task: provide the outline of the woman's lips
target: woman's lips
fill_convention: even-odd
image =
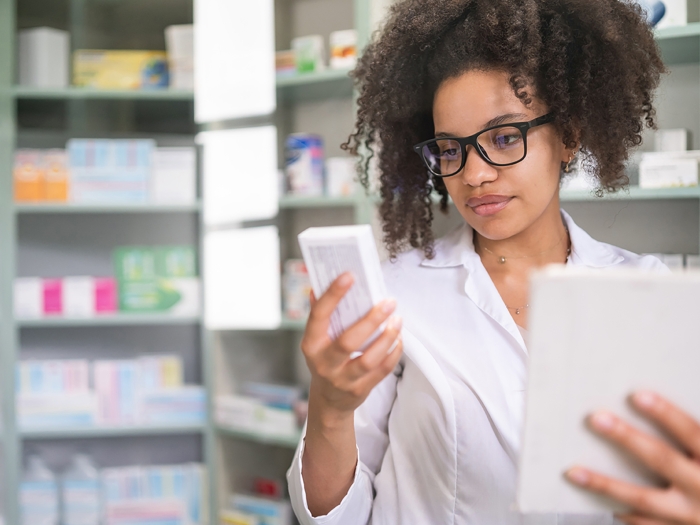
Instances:
[[[488,195],[481,197],[476,197],[472,198],[467,201],[467,206],[471,208],[478,216],[488,216],[496,214],[505,208],[513,198],[499,195]]]

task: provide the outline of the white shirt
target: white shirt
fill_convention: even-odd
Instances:
[[[396,262],[384,264],[384,275],[389,293],[398,303],[398,312],[403,318],[404,355],[400,366],[376,387],[355,414],[358,460],[354,481],[343,501],[327,515],[313,518],[308,510],[301,471],[304,442],[303,437],[287,475],[292,504],[301,525],[517,525],[612,525],[612,515],[520,515],[515,506],[516,469],[524,407],[527,351],[522,335],[473,247],[473,230],[466,223],[436,242],[434,259],[426,259],[419,249],[402,254]],[[572,249],[569,264],[604,269],[624,265],[668,272],[658,258],[638,255],[594,240],[561,211],[571,237]]]

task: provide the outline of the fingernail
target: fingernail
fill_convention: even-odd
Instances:
[[[567,478],[575,484],[583,486],[587,485],[590,481],[590,474],[585,470],[581,468],[575,467],[568,470],[565,474]]]
[[[590,421],[594,428],[602,432],[607,432],[611,431],[614,427],[616,423],[616,419],[613,415],[606,412],[599,412],[590,416]]]
[[[384,313],[389,314],[393,312],[396,308],[396,301],[393,299],[388,299],[383,302],[381,306]]]
[[[656,395],[650,392],[645,391],[636,392],[633,396],[633,402],[639,407],[643,409],[650,409],[654,407],[657,401]]]
[[[387,326],[392,330],[397,331],[397,332],[401,330],[402,324],[402,318],[397,315],[393,315],[389,320]]]
[[[353,278],[351,273],[345,273],[339,278],[338,282],[342,287],[348,286],[353,282]]]

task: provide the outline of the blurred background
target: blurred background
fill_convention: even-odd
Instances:
[[[0,0],[0,394],[2,398],[1,513],[6,524],[62,525],[287,525],[293,522],[284,479],[305,418],[309,375],[298,347],[308,311],[309,282],[295,236],[309,226],[377,223],[375,194],[357,188],[354,161],[340,147],[353,128],[356,93],[349,75],[372,32],[380,26],[391,0]],[[671,73],[664,80],[658,99],[660,133],[651,134],[630,163],[631,190],[613,197],[597,198],[583,167],[567,180],[562,191],[563,207],[594,237],[641,253],[656,253],[675,269],[697,265],[700,240],[700,190],[697,186],[700,139],[700,16],[686,0],[669,2],[655,34]],[[454,210],[435,224],[438,235],[462,220]]]

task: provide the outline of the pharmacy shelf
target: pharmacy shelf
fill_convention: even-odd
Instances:
[[[288,76],[278,76],[276,82],[279,101],[287,102],[301,102],[337,98],[344,98],[351,97],[353,93],[353,82],[349,75],[350,70],[334,70],[331,69],[312,73],[300,73]]]
[[[695,63],[700,62],[700,23],[692,23],[685,26],[674,27],[657,30],[655,36],[663,57],[664,62],[668,65]]]
[[[279,329],[282,330],[301,331],[305,330],[307,319],[291,319],[287,317],[283,316],[281,322]]]
[[[279,202],[279,208],[284,209],[322,208],[341,207],[349,207],[356,206],[359,202],[358,198],[354,196],[342,197],[308,196],[298,195],[300,196],[288,195],[281,198]]]
[[[193,424],[167,425],[139,426],[109,427],[74,427],[62,429],[19,429],[19,433],[23,439],[39,440],[46,439],[68,439],[114,437],[150,436],[165,435],[194,434],[204,433],[205,427],[205,423],[195,423]]]
[[[84,99],[107,100],[141,100],[190,101],[194,100],[194,93],[190,91],[167,89],[141,90],[105,90],[74,87],[51,89],[16,86],[12,89],[14,97],[19,100],[34,99],[48,99],[61,100]]]
[[[301,437],[301,432],[294,438],[284,437],[279,437],[236,430],[221,425],[217,425],[216,430],[219,434],[226,437],[270,445],[279,446],[287,448],[296,449],[297,446]]]
[[[622,201],[645,200],[689,199],[696,199],[700,198],[700,187],[646,189],[634,186],[632,186],[627,189],[601,197],[596,196],[595,190],[562,190],[560,194],[560,201],[565,202],[598,201]]]
[[[65,327],[117,326],[156,325],[172,325],[197,324],[201,322],[201,316],[177,316],[165,314],[118,314],[116,315],[111,315],[81,318],[69,318],[63,317],[28,319],[17,319],[16,323],[19,328]]]
[[[200,202],[189,204],[168,205],[152,204],[55,204],[29,203],[15,204],[14,208],[16,213],[21,214],[76,214],[115,213],[198,213],[202,207]]]

